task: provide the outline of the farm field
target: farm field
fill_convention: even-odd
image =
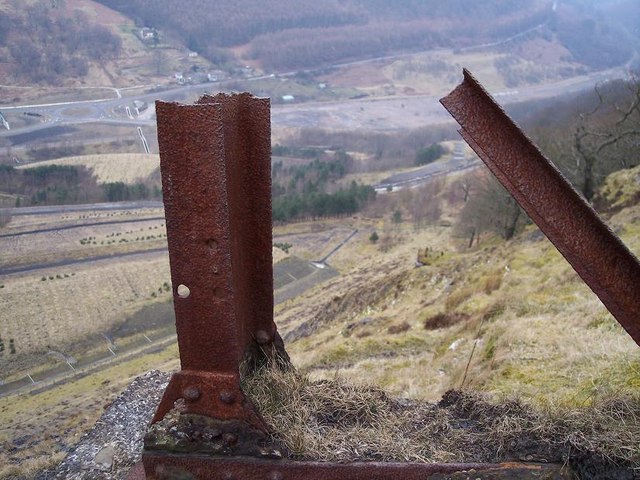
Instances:
[[[122,182],[128,184],[133,184],[137,182],[146,180],[152,173],[158,169],[160,164],[158,155],[142,154],[132,154],[104,154],[77,156],[39,162],[19,168],[30,168],[51,165],[84,166],[91,170],[96,177],[99,183],[116,182]]]
[[[275,318],[296,369],[311,379],[380,386],[394,396],[418,400],[438,400],[448,389],[461,387],[484,391],[499,399],[517,397],[537,405],[562,405],[573,408],[612,395],[634,395],[640,385],[640,355],[636,346],[546,239],[532,226],[517,240],[505,244],[487,240],[479,248],[464,253],[448,226],[432,225],[418,230],[380,218],[363,217],[331,222],[294,224],[274,232],[276,240],[291,243],[289,254],[274,249],[276,267],[291,262],[296,268],[275,274],[285,284],[288,273],[295,275],[303,266],[296,258],[316,258],[357,228],[359,233],[331,257],[330,264],[339,273],[275,306]],[[14,396],[0,398],[0,419],[11,418],[0,434],[0,441],[9,442],[20,428],[24,445],[3,454],[8,466],[22,459],[25,468],[40,468],[57,463],[65,447],[90,426],[100,413],[100,406],[116,395],[131,378],[153,368],[170,370],[178,368],[174,344],[154,352],[125,360],[79,379],[27,395],[24,402],[14,402]],[[145,260],[95,264],[76,271],[76,275],[44,282],[45,292],[36,293],[33,285],[40,282],[37,277],[18,275],[3,278],[15,296],[18,290],[35,304],[31,317],[46,314],[46,302],[38,307],[38,295],[63,295],[54,308],[61,312],[73,311],[66,300],[84,298],[87,290],[100,288],[104,295],[87,295],[91,310],[68,314],[66,328],[77,329],[72,316],[89,314],[106,322],[123,312],[143,323],[162,316],[168,309],[169,292],[150,295],[168,276],[166,256],[154,254]],[[609,221],[635,253],[640,252],[640,212],[636,203],[613,215]],[[429,246],[431,259],[427,265],[416,268],[416,252]],[[29,326],[53,338],[62,331],[33,323]],[[29,409],[47,408],[48,415],[26,419]],[[368,239],[374,228],[385,241],[377,245]],[[140,286],[137,298],[132,284]],[[115,328],[127,329],[127,322]]]
[[[89,258],[104,255],[114,255],[148,250],[149,249],[166,247],[166,235],[163,217],[154,217],[148,220],[131,220],[133,219],[106,221],[101,225],[96,222],[85,222],[91,225],[59,224],[55,227],[42,228],[42,223],[39,230],[31,230],[32,233],[17,233],[11,236],[0,237],[0,245],[2,249],[0,256],[0,272],[11,267],[27,267],[33,264],[44,264]]]
[[[0,282],[2,293],[0,297],[0,338],[4,343],[4,350],[0,351],[0,378],[5,382],[15,381],[29,374],[36,378],[67,371],[73,366],[64,364],[70,360],[81,363],[96,355],[109,355],[109,348],[125,348],[128,343],[140,342],[141,335],[156,336],[159,329],[164,332],[174,322],[170,306],[156,311],[157,321],[150,319],[153,306],[164,306],[172,298],[163,210],[155,208],[131,210],[66,212],[15,216],[13,221],[0,231]],[[278,286],[287,286],[286,298],[292,297],[292,291],[303,291],[321,280],[313,274],[317,268],[309,266],[309,260],[323,258],[351,233],[351,229],[329,225],[301,225],[295,232],[285,228],[275,238],[295,245],[288,253],[279,248],[272,249]],[[289,285],[307,276],[306,282],[301,287]],[[298,259],[291,263],[283,262],[293,255]]]

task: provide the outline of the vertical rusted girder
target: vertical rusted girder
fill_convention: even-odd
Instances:
[[[270,148],[270,100],[256,98],[248,94],[229,95],[205,96],[195,105],[157,102],[156,106],[167,233],[178,341],[182,371],[173,376],[153,421],[160,421],[179,398],[185,401],[185,413],[201,414],[223,420],[241,419],[262,430],[267,430],[262,421],[240,390],[239,370],[241,362],[258,363],[266,351],[287,357],[273,320]]]
[[[593,209],[507,115],[470,73],[465,68],[463,83],[440,101],[461,126],[460,134],[487,165],[500,182],[512,195],[635,341],[640,346],[640,263],[615,234],[606,226]]]

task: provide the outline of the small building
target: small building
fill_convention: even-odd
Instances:
[[[228,76],[226,71],[218,69],[214,69],[216,70],[210,70],[207,75],[210,82],[211,81],[212,82],[225,80]]]
[[[292,95],[284,95],[281,97],[283,102],[293,102],[295,99],[296,98]]]
[[[145,27],[139,30],[139,35],[141,39],[141,40],[146,41],[151,40],[157,35],[157,31],[153,28]]]

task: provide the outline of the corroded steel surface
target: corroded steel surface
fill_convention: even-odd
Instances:
[[[429,478],[436,474],[448,474],[464,471],[475,471],[498,467],[498,465],[480,464],[413,464],[391,463],[352,463],[346,464],[311,462],[296,462],[284,460],[258,460],[250,458],[216,458],[193,455],[188,456],[147,454],[143,460],[148,480],[168,480],[174,478],[186,478],[216,480],[367,480],[375,479],[380,480],[421,480]]]
[[[413,464],[391,463],[364,463],[336,464],[313,462],[291,462],[257,461],[249,459],[228,459],[224,460],[200,457],[191,461],[174,456],[156,455],[145,455],[145,463],[151,473],[146,476],[141,462],[135,465],[126,480],[208,479],[215,480],[271,480],[275,479],[288,480],[383,480],[387,479],[420,480],[573,480],[575,477],[569,468],[554,464]]]
[[[270,107],[268,99],[258,99],[248,94],[222,95],[205,97],[196,105],[157,102],[156,106],[167,233],[179,349],[182,370],[172,378],[154,418],[154,423],[164,417],[178,399],[184,399],[187,413],[201,414],[223,419],[242,418],[260,429],[266,428],[240,390],[239,370],[241,362],[248,359],[250,364],[260,363],[260,357],[275,350],[280,357],[287,358],[273,319],[270,166]]]
[[[635,341],[640,345],[640,262],[602,221],[594,210],[572,187],[559,171],[536,147],[507,115],[469,72],[464,70],[464,82],[446,97],[440,101],[462,127],[459,132],[544,233]]]
[[[162,432],[149,431],[143,456],[144,472],[137,465],[129,478],[165,479],[278,480],[378,479],[537,478],[563,478],[558,466],[508,464],[338,463],[300,462],[280,458],[282,453],[266,441],[268,428],[240,387],[240,363],[248,360],[249,368],[270,356],[284,362],[289,361],[272,316],[273,298],[271,244],[271,207],[269,102],[245,94],[229,96],[203,97],[196,106],[157,102],[158,128],[166,219],[177,328],[182,370],[173,376],[152,422],[174,422],[176,414],[189,436],[167,430],[170,435],[157,438]],[[193,445],[189,442],[209,433],[212,438],[208,445]],[[205,457],[194,452],[219,452]],[[215,419],[211,423],[195,416]]]

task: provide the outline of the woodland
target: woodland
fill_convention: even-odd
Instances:
[[[19,83],[61,85],[67,77],[83,77],[87,75],[91,62],[100,62],[119,55],[122,48],[122,40],[107,27],[91,22],[85,14],[77,9],[72,17],[63,15],[58,9],[52,7],[52,3],[41,0],[14,10],[0,10],[0,62],[8,66],[8,76]]]
[[[616,65],[629,59],[636,41],[629,32],[635,28],[628,18],[617,23],[609,22],[606,17],[615,18],[627,7],[627,1],[607,7],[607,17],[597,14],[587,2],[576,0],[564,2],[555,12],[549,2],[538,0],[505,0],[497,2],[469,2],[458,0],[448,2],[408,0],[401,1],[379,0],[355,0],[316,2],[310,0],[220,1],[212,9],[208,0],[192,0],[186,3],[175,0],[101,0],[104,4],[131,16],[139,25],[163,29],[180,38],[190,49],[198,52],[215,62],[224,63],[231,57],[230,47],[247,46],[248,56],[257,61],[266,69],[312,68],[362,57],[380,56],[403,50],[422,50],[442,47],[459,48],[498,41],[527,30],[545,26],[544,34],[557,36],[576,62],[597,68]]]

